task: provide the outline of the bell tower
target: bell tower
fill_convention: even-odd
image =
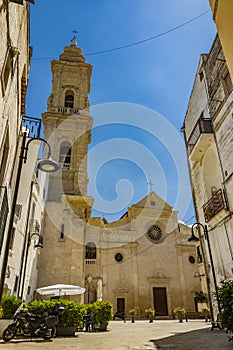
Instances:
[[[57,60],[51,61],[52,81],[52,90],[47,103],[47,111],[42,114],[44,126],[44,134],[51,147],[52,156],[59,164],[59,170],[49,175],[46,189],[47,191],[43,233],[45,244],[40,257],[40,268],[43,273],[39,273],[38,280],[38,285],[43,286],[51,284],[62,283],[77,285],[84,285],[84,275],[85,237],[87,223],[91,215],[91,210],[93,201],[92,197],[87,196],[88,177],[87,172],[87,162],[88,146],[90,142],[93,119],[90,115],[88,95],[90,91],[90,80],[93,66],[85,62],[81,49],[77,45],[75,36],[69,46],[64,47],[64,51]]]
[[[87,159],[88,145],[91,139],[91,130],[93,120],[89,113],[89,105],[88,95],[90,91],[90,81],[92,70],[92,66],[86,62],[81,49],[77,46],[76,37],[71,40],[71,45],[64,47],[64,52],[60,55],[59,60],[51,60],[52,82],[52,91],[47,103],[47,112],[43,113],[44,133],[46,138],[52,147],[53,158],[59,162],[60,167],[59,171],[50,175],[48,191],[48,201],[60,201],[63,194],[74,196],[86,196],[88,180],[87,171]]]

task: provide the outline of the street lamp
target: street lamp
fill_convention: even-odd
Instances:
[[[219,313],[221,313],[220,301],[219,298],[218,289],[215,271],[212,254],[209,238],[208,230],[207,225],[204,225],[200,223],[194,223],[191,228],[191,235],[188,240],[188,242],[197,242],[201,240],[199,238],[195,236],[194,231],[194,227],[199,226],[203,227],[204,235],[205,240],[206,238],[208,250],[210,261],[212,271],[214,286],[217,301],[218,309]],[[210,292],[209,283],[208,272],[206,267],[204,263],[204,265],[207,278],[207,283],[208,293],[210,301],[210,310],[212,321],[214,321],[213,310],[212,301],[212,297],[210,297]],[[202,249],[203,251],[203,246]]]
[[[45,143],[48,147],[48,154],[47,159],[39,161],[37,166],[41,171],[48,172],[53,172],[58,170],[59,166],[56,162],[51,159],[51,148],[49,144],[45,139],[38,137],[30,139],[26,142],[27,134],[24,130],[23,134],[18,166],[15,184],[14,191],[12,198],[11,211],[10,215],[7,235],[6,240],[5,249],[3,258],[1,274],[0,283],[0,303],[1,305],[3,291],[4,287],[4,283],[7,267],[8,258],[10,247],[11,242],[15,211],[17,202],[18,193],[20,181],[22,168],[23,163],[26,163],[27,159],[28,150],[29,146],[32,141],[39,140]]]
[[[43,236],[39,233],[39,229],[38,228],[38,232],[33,232],[31,233],[29,232],[26,249],[25,256],[23,273],[22,278],[22,282],[21,293],[19,290],[19,298],[22,299],[24,294],[24,287],[26,275],[27,268],[27,264],[29,249],[33,237],[36,236],[38,237],[38,241],[34,244],[34,248],[43,248]],[[19,289],[20,287],[20,282],[19,284]]]

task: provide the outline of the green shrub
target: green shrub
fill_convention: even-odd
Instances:
[[[35,314],[42,315],[46,312],[50,310],[56,305],[60,302],[57,300],[33,300],[26,304],[26,307],[27,311],[28,311]]]
[[[113,316],[113,307],[111,303],[107,301],[97,301],[92,304],[87,304],[83,305],[76,302],[63,299],[64,300],[38,300],[32,301],[26,304],[27,310],[33,313],[41,315],[45,312],[51,309],[58,304],[62,304],[65,308],[65,312],[61,315],[59,325],[65,327],[71,326],[75,326],[78,328],[83,328],[83,316],[87,314],[87,313],[91,313],[95,319],[97,323],[105,323],[111,320]]]
[[[218,292],[220,305],[221,309],[221,313],[219,316],[223,326],[226,330],[227,332],[230,336],[229,340],[233,340],[232,333],[233,335],[233,280],[223,280],[225,281],[221,281],[221,287],[218,288]]]
[[[16,311],[22,303],[22,300],[17,298],[13,295],[3,295],[2,298],[2,318],[5,319],[12,319]]]
[[[26,306],[28,310],[29,311],[36,314],[42,315],[43,313],[52,309],[57,305],[61,305],[61,304],[65,307],[65,311],[64,312],[60,317],[59,326],[66,327],[72,326],[76,326],[78,328],[82,328],[83,326],[82,321],[83,323],[83,317],[86,313],[84,306],[74,301],[71,301],[63,299],[64,300],[36,300],[29,302]]]
[[[112,320],[113,316],[113,305],[108,301],[97,301],[92,304],[91,310],[94,315],[97,322],[98,323],[106,323],[111,320]]]
[[[65,310],[62,316],[61,316],[59,325],[64,327],[71,326],[75,326],[78,328],[82,328],[83,326],[83,317],[86,313],[86,311],[84,305],[78,303],[73,301],[65,300],[61,300],[62,305],[64,305],[65,309]]]

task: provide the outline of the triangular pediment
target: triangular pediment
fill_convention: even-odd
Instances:
[[[173,208],[159,196],[159,195],[152,191],[146,196],[138,202],[132,205],[132,208],[144,208],[162,210],[160,209],[166,210],[170,210],[171,212]]]

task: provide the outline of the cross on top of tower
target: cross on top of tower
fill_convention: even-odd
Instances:
[[[71,46],[77,46],[77,41],[76,40],[78,32],[75,28],[73,31],[72,29],[72,33],[74,33],[74,35],[71,41]]]

